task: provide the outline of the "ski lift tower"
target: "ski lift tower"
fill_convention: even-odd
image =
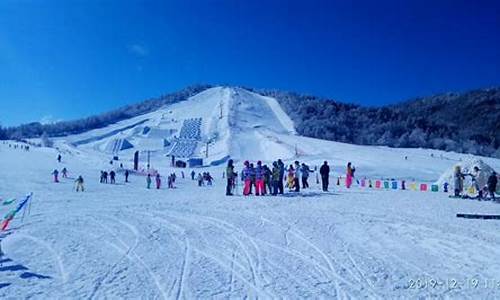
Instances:
[[[209,144],[215,141],[217,136],[217,134],[216,136],[215,134],[210,137],[206,138],[204,141],[206,146],[205,153],[205,157],[208,158],[209,152]]]

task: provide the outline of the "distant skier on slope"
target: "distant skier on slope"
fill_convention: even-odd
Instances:
[[[61,163],[62,158],[61,154],[58,154],[57,159],[58,162]]]
[[[54,182],[57,183],[59,182],[58,177],[59,172],[56,168],[52,173]]]
[[[115,170],[111,170],[109,174],[110,176],[110,182],[111,184],[115,184],[117,182],[115,181],[116,173],[113,171]]]
[[[194,170],[192,170],[190,174],[191,174],[192,181],[193,180],[195,180],[195,174],[196,174]]]
[[[156,176],[155,180],[156,184],[156,189],[160,189],[161,187],[161,178],[159,173],[157,173]]]
[[[64,167],[61,172],[62,174],[62,178],[67,178],[67,171],[66,167]]]
[[[126,171],[125,169],[125,182],[128,183],[129,172],[128,168]]]
[[[202,174],[200,172],[197,177],[198,186],[200,187],[204,185],[204,178]]]
[[[76,192],[79,192],[81,190],[83,193],[84,189],[84,180],[82,176],[81,175],[75,180],[76,188]]]
[[[328,190],[329,182],[329,178],[330,168],[328,165],[327,161],[324,161],[323,165],[320,168],[320,172],[322,184],[322,190],[325,192],[329,191]]]
[[[151,176],[149,173],[146,178],[147,188],[148,189],[152,188],[151,187],[152,179],[151,180]]]

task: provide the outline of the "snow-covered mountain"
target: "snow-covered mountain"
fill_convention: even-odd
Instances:
[[[467,159],[470,155],[433,150],[412,149],[354,145],[311,138],[298,135],[295,130],[293,121],[283,110],[276,99],[260,95],[241,88],[223,87],[213,87],[205,90],[183,101],[164,106],[155,111],[134,117],[99,129],[55,139],[57,147],[67,147],[84,151],[92,151],[106,155],[109,159],[115,155],[126,161],[130,161],[136,151],[142,152],[141,159],[145,163],[146,152],[150,152],[153,164],[157,164],[171,154],[182,161],[191,158],[203,158],[205,165],[216,165],[224,162],[230,157],[236,161],[251,160],[259,160],[271,162],[277,159],[305,161],[312,165],[319,165],[325,160],[338,167],[343,167],[350,161],[356,165],[361,175],[373,177],[396,178],[416,178],[420,180],[435,180],[454,163],[463,159]],[[492,165],[497,165],[497,159],[483,158]],[[428,164],[429,159],[433,160],[434,164]]]

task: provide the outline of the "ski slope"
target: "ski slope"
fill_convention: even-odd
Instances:
[[[357,187],[350,190],[334,185],[330,193],[322,194],[313,179],[311,189],[298,195],[290,194],[279,197],[225,197],[221,168],[209,168],[216,178],[213,187],[197,187],[193,180],[179,178],[176,189],[146,190],[144,177],[132,175],[130,184],[124,184],[120,173],[117,185],[98,184],[98,170],[108,164],[104,159],[76,153],[65,153],[61,165],[55,162],[56,150],[42,148],[24,152],[1,145],[0,163],[6,172],[0,173],[1,197],[20,197],[29,192],[35,193],[31,214],[21,223],[19,218],[14,220],[13,229],[2,241],[4,255],[0,269],[0,298],[150,298],[154,299],[203,298],[293,298],[302,297],[355,298],[442,297],[481,298],[498,296],[498,288],[452,288],[452,280],[497,280],[500,276],[499,222],[494,220],[468,220],[455,218],[455,213],[500,213],[500,205],[494,203],[449,199],[445,193],[370,190]],[[63,179],[59,185],[51,182],[50,170],[67,166],[71,177],[82,175],[86,180],[86,192],[80,193],[73,192],[73,179]],[[411,281],[420,279],[429,282],[437,280],[443,283],[437,287],[413,288]],[[174,170],[159,168],[162,175]]]
[[[499,298],[500,290],[500,221],[457,219],[456,213],[500,214],[500,206],[494,202],[451,199],[444,193],[367,189],[356,185],[351,189],[336,185],[337,176],[343,175],[348,160],[355,164],[357,177],[411,179],[421,182],[433,182],[458,161],[472,158],[468,155],[424,149],[398,149],[383,147],[352,145],[303,137],[296,134],[292,122],[274,99],[258,95],[241,89],[220,87],[208,90],[182,102],[100,129],[54,140],[57,149],[33,148],[27,152],[0,143],[0,198],[21,198],[29,192],[35,193],[30,214],[14,220],[9,231],[1,235],[1,246],[5,254],[0,260],[0,299],[125,298],[129,299],[256,298],[363,298],[376,299],[409,298]],[[236,171],[241,171],[243,160],[271,162],[282,157],[287,165],[298,159],[313,167],[328,159],[332,169],[329,193],[322,193],[312,174],[310,189],[275,197],[242,197],[239,183],[239,196],[225,197],[224,165],[194,169],[198,172],[209,171],[215,177],[214,185],[200,187],[188,177],[191,169],[183,169],[186,178],[182,178],[180,169],[172,169],[162,140],[180,132],[183,121],[190,118],[202,118],[202,139],[209,142],[208,163],[228,155],[236,160]],[[151,166],[163,175],[163,188],[147,190],[144,176],[130,175],[130,183],[124,183],[123,174],[119,170],[116,185],[98,183],[100,170],[117,169],[119,163],[131,169],[133,153],[141,150],[141,168],[145,165],[144,151],[151,151]],[[120,160],[110,165],[111,154],[105,150],[108,142],[121,138],[129,141],[136,147],[118,152]],[[68,169],[70,178],[53,184],[51,172],[64,167]],[[176,189],[165,189],[165,174],[177,173]],[[85,193],[74,192],[74,179],[80,175],[85,179]],[[480,158],[496,170],[500,170],[500,159]],[[10,207],[0,206],[2,217]],[[196,151],[203,158],[203,143]],[[60,152],[63,158],[62,163],[55,161]]]

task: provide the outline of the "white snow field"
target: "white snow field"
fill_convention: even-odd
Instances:
[[[274,99],[260,96],[241,89],[213,88],[189,99],[154,112],[83,134],[56,139],[57,149],[33,148],[28,152],[0,143],[0,198],[21,198],[30,192],[34,194],[29,215],[15,217],[8,231],[0,235],[3,255],[0,259],[0,299],[34,298],[39,299],[110,299],[277,298],[337,298],[344,299],[443,298],[494,299],[500,297],[500,220],[477,220],[456,218],[457,213],[500,214],[500,205],[492,202],[448,198],[447,193],[373,189],[356,185],[350,189],[335,184],[337,176],[344,173],[346,162],[353,161],[358,178],[391,178],[433,182],[458,161],[472,156],[424,149],[397,149],[343,144],[298,136],[293,129],[293,124]],[[171,169],[167,151],[158,140],[179,134],[183,121],[190,118],[202,118],[201,141],[195,154],[205,157],[202,141],[211,140],[206,164],[229,155],[236,160],[236,170],[241,172],[243,159],[270,161],[282,157],[288,165],[297,159],[315,167],[327,159],[331,164],[330,192],[323,193],[312,174],[310,189],[275,197],[241,196],[241,182],[236,196],[225,197],[225,179],[221,179],[225,165],[197,168],[196,172],[210,171],[215,179],[213,186],[198,187],[188,174],[192,169]],[[141,150],[141,167],[145,164],[144,151],[152,150],[151,165],[163,175],[177,172],[176,189],[146,189],[145,176],[131,175],[127,184],[119,171],[116,184],[99,184],[99,173],[121,164],[131,169],[133,152]],[[106,151],[106,144],[115,139],[127,139],[135,147],[115,153],[121,160],[109,165],[112,154]],[[70,178],[52,183],[51,171],[68,168]],[[85,178],[85,192],[74,192],[74,180],[79,174]],[[500,170],[500,159],[480,158],[496,170]],[[2,218],[13,206],[0,206]],[[146,126],[150,128],[151,137],[143,133]],[[62,163],[56,161],[57,153],[62,153]],[[86,139],[91,141],[73,145]]]

